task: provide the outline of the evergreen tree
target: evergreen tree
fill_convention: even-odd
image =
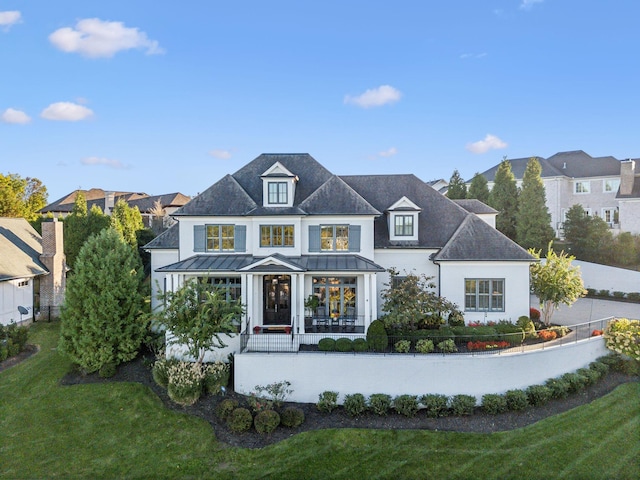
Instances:
[[[109,217],[103,214],[100,208],[94,205],[88,213],[86,200],[83,192],[78,192],[74,204],[71,214],[64,219],[64,248],[67,264],[70,268],[74,267],[76,259],[80,250],[86,241],[90,236],[98,233],[109,226]]]
[[[148,319],[143,313],[144,301],[142,293],[142,267],[139,257],[133,249],[124,242],[119,234],[111,229],[105,229],[96,236],[92,236],[81,249],[76,259],[75,274],[68,280],[64,307],[62,308],[59,349],[87,372],[94,372],[106,366],[112,367],[135,357],[147,331]]]
[[[489,205],[499,212],[496,218],[496,228],[508,237],[515,241],[516,237],[516,216],[518,208],[518,190],[515,178],[512,172],[510,162],[505,159],[500,164],[495,175],[494,184],[489,197]]]
[[[446,196],[450,199],[465,199],[467,195],[467,190],[466,185],[464,181],[460,175],[457,169],[455,169],[450,179]]]
[[[488,188],[488,183],[486,177],[478,173],[476,173],[471,181],[467,195],[467,199],[476,199],[488,205],[489,200],[490,192]]]
[[[111,227],[121,234],[126,243],[127,243],[133,247],[137,247],[137,237],[136,232],[143,229],[144,227],[141,214],[137,207],[130,207],[125,200],[120,199],[115,205],[111,215]]]
[[[569,248],[570,253],[580,260],[598,263],[606,263],[613,239],[613,237],[605,221],[598,217],[588,215],[581,205],[575,204],[568,210],[564,224],[564,232],[566,241],[569,243]]]
[[[551,217],[546,204],[545,189],[541,177],[541,167],[537,159],[531,158],[527,164],[523,178],[522,189],[519,196],[516,229],[517,241],[523,248],[528,249],[542,250],[554,237],[554,232],[551,226]]]

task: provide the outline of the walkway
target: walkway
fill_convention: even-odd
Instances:
[[[553,314],[551,321],[556,324],[563,325],[569,325],[596,320],[613,316],[613,317],[635,319],[640,319],[640,304],[588,298],[581,298],[570,307],[563,305]],[[530,304],[532,307],[539,308],[539,299],[535,296],[531,296]]]

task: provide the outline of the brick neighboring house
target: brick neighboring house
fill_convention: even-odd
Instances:
[[[535,157],[540,163],[542,169],[541,176],[546,190],[546,203],[551,215],[551,223],[557,237],[563,238],[563,225],[568,210],[575,204],[580,204],[588,214],[598,216],[604,219],[615,234],[624,231],[640,234],[640,185],[635,168],[637,160],[621,161],[611,156],[593,158],[582,150],[557,153],[549,158]],[[531,157],[508,159],[517,182],[521,186],[525,168]],[[493,186],[499,164],[481,173],[487,178],[489,189]],[[622,189],[623,183],[626,189]]]
[[[189,202],[191,198],[179,192],[152,196],[142,192],[107,191],[97,188],[86,190],[76,190],[41,209],[39,213],[46,215],[50,213],[55,217],[64,217],[72,212],[78,193],[83,193],[87,202],[87,207],[89,211],[95,204],[105,213],[109,216],[118,200],[125,200],[130,207],[137,207],[141,213],[145,227],[153,228],[158,231],[168,228],[174,223],[171,215],[179,208]],[[161,225],[154,225],[155,217],[154,209],[158,201],[164,212]]]
[[[42,222],[42,237],[37,233],[24,218],[0,218],[0,324],[6,325],[14,322],[18,323],[33,320],[39,311],[51,311],[56,315],[63,302],[66,285],[66,266],[63,248],[63,224],[55,219]]]

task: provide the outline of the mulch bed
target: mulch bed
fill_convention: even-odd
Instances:
[[[218,440],[228,445],[247,448],[260,448],[284,440],[302,432],[321,429],[339,428],[410,429],[483,433],[489,433],[514,429],[526,426],[548,417],[588,403],[610,392],[623,383],[638,381],[638,378],[614,371],[610,372],[597,383],[564,399],[553,400],[541,407],[530,408],[521,412],[511,412],[495,415],[487,415],[477,408],[474,415],[459,417],[428,418],[421,411],[415,418],[409,418],[393,413],[383,417],[372,414],[367,414],[357,418],[350,417],[340,408],[330,414],[321,413],[314,404],[287,403],[300,408],[305,412],[305,421],[299,428],[290,428],[280,427],[270,435],[259,434],[254,430],[241,434],[232,433],[227,429],[226,424],[218,419],[214,412],[217,404],[224,398],[236,398],[242,405],[244,397],[228,389],[225,396],[204,396],[193,406],[184,407],[176,404],[169,399],[166,390],[156,384],[151,375],[151,357],[140,357],[133,361],[119,366],[115,376],[108,379],[101,378],[96,374],[85,375],[79,372],[71,372],[61,379],[61,385],[113,382],[117,381],[138,382],[147,386],[158,395],[166,407],[174,411],[197,416],[210,423]]]

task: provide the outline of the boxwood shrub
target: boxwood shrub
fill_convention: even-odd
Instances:
[[[321,351],[335,351],[336,347],[336,341],[335,339],[326,337],[327,338],[322,338],[318,343],[318,349]]]
[[[508,390],[505,394],[506,403],[509,410],[514,411],[520,411],[528,408],[529,404],[527,395],[524,390],[516,389],[511,389],[513,390]]]
[[[565,373],[560,377],[568,384],[570,393],[574,393],[579,391],[587,385],[588,381],[584,376],[580,374],[575,372]]]
[[[367,342],[371,350],[378,352],[385,352],[388,348],[388,336],[384,324],[381,320],[374,320],[369,326],[367,330],[366,337]]]
[[[604,376],[609,370],[609,366],[604,363],[597,360],[589,364],[589,368],[595,370],[599,372],[601,376]]]
[[[485,394],[482,398],[482,408],[486,413],[494,415],[497,414],[502,413],[507,411],[507,401],[504,395],[497,394]]]
[[[286,427],[291,428],[295,428],[299,426],[303,423],[305,419],[304,411],[297,407],[290,406],[284,408],[280,416],[281,424]]]
[[[349,338],[340,338],[336,340],[335,345],[335,349],[340,352],[348,352],[353,351],[353,341]]]
[[[353,350],[356,352],[362,352],[367,351],[369,347],[367,341],[363,338],[357,338],[353,340]]]
[[[561,378],[556,378],[548,379],[545,384],[551,391],[552,398],[556,399],[560,399],[568,397],[569,392],[569,384],[565,379]]]
[[[228,418],[233,411],[238,407],[238,402],[233,399],[225,399],[218,403],[215,409],[215,413],[217,417],[224,421]]]
[[[449,400],[448,396],[441,394],[426,394],[421,396],[420,403],[424,406],[425,410],[427,416],[432,418],[443,417],[448,415],[448,406]]]
[[[333,391],[325,391],[319,395],[319,400],[317,404],[317,408],[322,412],[329,413],[337,407],[337,403],[338,393]]]
[[[583,376],[586,380],[585,386],[592,385],[596,383],[600,379],[601,375],[598,371],[588,368],[581,368],[576,371],[576,373]]]
[[[533,406],[540,406],[546,404],[552,397],[552,393],[551,389],[547,386],[543,385],[531,385],[525,390],[529,404]]]
[[[357,393],[345,395],[343,406],[348,415],[355,417],[359,416],[365,413],[367,408],[366,401],[365,397],[362,394]]]
[[[272,432],[279,426],[281,421],[280,416],[276,411],[272,410],[263,410],[257,414],[254,420],[254,426],[257,432],[263,434],[267,434]]]
[[[393,407],[396,412],[407,417],[414,417],[418,410],[418,405],[417,396],[404,394],[406,395],[400,395],[394,398],[393,403]]]
[[[463,394],[459,394],[454,396],[450,400],[450,408],[453,414],[457,416],[470,415],[474,413],[476,403],[476,399],[474,396]]]
[[[373,394],[369,397],[368,402],[368,409],[377,415],[383,416],[387,414],[391,407],[392,403],[392,399],[390,395],[384,394]]]
[[[253,418],[251,413],[247,408],[239,407],[235,408],[227,418],[227,425],[230,430],[236,433],[242,433],[248,431],[251,427],[253,423]]]

